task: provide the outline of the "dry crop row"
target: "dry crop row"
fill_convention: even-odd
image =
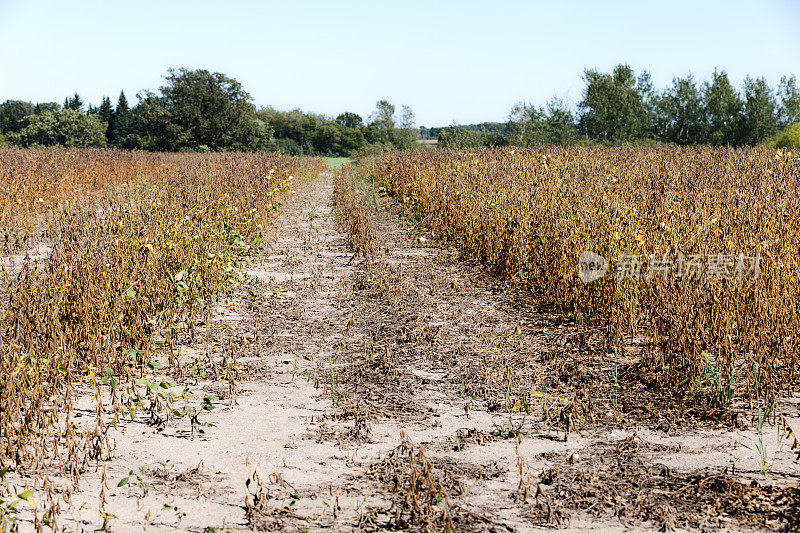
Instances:
[[[334,202],[336,206],[338,220],[344,227],[349,248],[354,254],[363,255],[368,266],[374,264],[380,253],[380,243],[376,238],[373,223],[367,213],[366,206],[367,201],[366,195],[358,188],[356,178],[357,174],[351,165],[345,165],[337,170],[334,175]]]
[[[169,348],[207,312],[215,294],[235,278],[236,262],[260,241],[265,225],[300,171],[298,158],[271,154],[155,155],[73,150],[0,153],[0,176],[9,176],[20,170],[2,167],[23,160],[30,170],[29,183],[48,184],[49,176],[36,173],[53,171],[78,187],[76,191],[100,190],[112,183],[118,185],[91,199],[80,199],[51,208],[44,231],[53,248],[49,256],[38,263],[27,263],[20,274],[7,279],[7,292],[0,316],[0,469],[9,468],[19,474],[52,473],[54,466],[76,479],[91,460],[105,456],[107,433],[98,402],[96,423],[87,425],[74,422],[75,389],[88,384],[96,387],[98,399],[102,381],[114,394],[115,406],[122,403],[117,394],[140,400],[135,378],[162,365],[153,361],[153,350],[157,345]],[[59,504],[52,491],[47,491],[45,519],[55,520]],[[170,359],[167,371],[179,371],[176,360]],[[156,385],[152,399],[157,402],[161,389]],[[307,170],[320,171],[317,162]]]
[[[728,405],[738,393],[765,399],[796,383],[800,374],[800,249],[800,157],[792,153],[760,148],[556,148],[417,151],[385,154],[376,164],[374,174],[403,204],[420,214],[426,226],[470,255],[481,259],[498,275],[535,294],[542,303],[558,307],[601,334],[603,350],[611,357],[622,357],[633,344],[643,344],[641,372],[653,385],[701,393],[717,404]],[[578,256],[588,250],[609,260],[608,274],[586,284],[578,276]]]
[[[31,236],[31,226],[45,214],[58,206],[79,200],[90,195],[100,193],[145,173],[159,157],[147,154],[130,154],[109,150],[81,150],[55,148],[51,149],[0,149],[0,228],[6,253],[26,242]]]

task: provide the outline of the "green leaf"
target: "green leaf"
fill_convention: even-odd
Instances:
[[[33,496],[34,492],[33,490],[29,490],[23,492],[19,494],[17,494],[17,497],[21,500],[25,500],[23,501],[29,502],[31,497]]]
[[[179,282],[183,280],[186,273],[184,269],[176,274],[174,279],[175,279],[176,282]]]
[[[137,295],[136,291],[132,288],[130,288],[126,290],[126,296],[131,300],[136,300]]]
[[[121,487],[126,485],[129,481],[129,477],[125,477],[121,479],[118,484],[117,487]]]

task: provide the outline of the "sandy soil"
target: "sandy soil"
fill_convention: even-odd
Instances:
[[[669,526],[669,512],[661,523],[616,518],[613,513],[574,512],[567,516],[547,517],[559,496],[557,483],[545,484],[549,469],[593,468],[606,457],[635,458],[643,473],[655,465],[683,475],[726,471],[763,485],[798,483],[800,466],[786,445],[778,449],[777,430],[771,425],[764,434],[773,474],[765,481],[758,456],[751,448],[757,436],[754,430],[645,424],[638,426],[604,423],[566,428],[546,421],[546,400],[528,415],[498,411],[489,392],[481,399],[468,391],[483,378],[480,361],[538,350],[570,350],[570,345],[559,341],[558,328],[538,327],[535,316],[518,314],[514,295],[503,291],[475,265],[464,261],[394,215],[383,198],[374,214],[390,266],[383,280],[370,280],[358,258],[353,259],[332,213],[330,175],[299,186],[279,217],[273,247],[253,259],[239,288],[216,305],[213,320],[201,327],[194,342],[180,347],[181,364],[230,357],[238,365],[235,391],[227,380],[196,381],[192,388],[217,395],[214,409],[200,416],[205,434],[198,434],[185,418],[152,425],[143,417],[121,422],[113,435],[114,457],[85,474],[69,503],[63,505],[59,525],[69,530],[91,531],[103,526],[102,507],[114,531],[216,531],[259,529],[311,530],[385,526],[404,505],[402,488],[412,453],[425,452],[420,468],[427,468],[446,496],[426,511],[432,525],[449,522],[456,530],[519,531],[545,529],[549,523],[565,529],[644,530]],[[747,528],[745,523],[718,520],[704,507],[708,528]],[[799,428],[797,398],[781,406],[791,424]]]

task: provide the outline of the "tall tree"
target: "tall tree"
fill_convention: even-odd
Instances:
[[[265,148],[269,143],[271,136],[270,132],[256,116],[256,110],[251,97],[237,80],[220,73],[212,73],[206,70],[190,70],[182,68],[169,70],[166,78],[166,84],[159,89],[161,95],[157,103],[169,113],[171,123],[186,132],[188,140],[186,148],[197,149],[205,146],[212,150],[245,150]]]
[[[673,78],[672,86],[664,92],[658,100],[658,110],[656,122],[658,126],[659,138],[665,141],[683,145],[697,144],[701,142],[704,130],[704,108],[702,95],[695,83],[693,76],[689,75],[685,78]]]
[[[744,83],[744,110],[743,117],[744,131],[743,142],[749,144],[758,144],[776,133],[778,129],[777,102],[771,89],[763,77],[754,79],[748,76]]]
[[[796,75],[789,77],[783,76],[780,81],[778,92],[780,98],[779,117],[779,123],[780,127],[786,127],[796,123],[800,123],[800,89],[798,89]]]
[[[376,104],[376,110],[371,116],[369,127],[371,135],[370,142],[389,143],[394,142],[395,124],[395,106],[387,100],[379,100]]]
[[[335,122],[340,125],[347,128],[359,128],[363,126],[363,120],[361,116],[355,113],[349,112],[345,112],[340,114],[336,117]]]
[[[514,143],[525,146],[529,146],[541,144],[554,144],[565,145],[576,141],[576,132],[572,113],[567,106],[561,99],[554,97],[547,103],[546,107],[540,108],[524,103],[517,104],[512,110],[508,125],[508,129]]]
[[[70,109],[82,112],[84,105],[83,100],[77,92],[71,97],[66,97],[63,107],[66,109]]]
[[[105,134],[109,144],[111,144],[109,137],[109,131],[112,120],[113,114],[113,110],[110,99],[104,96],[101,105],[95,110],[98,117],[105,125]]]
[[[587,84],[582,102],[578,105],[581,111],[580,125],[585,135],[592,139],[606,141],[629,141],[643,138],[648,135],[651,128],[648,111],[649,107],[648,97],[652,87],[649,74],[645,72],[637,79],[629,65],[618,65],[610,75],[591,69],[585,71],[584,77]]]
[[[413,110],[408,106],[402,104],[401,109],[399,128],[395,135],[395,143],[398,148],[409,148],[414,146],[419,134],[419,130],[415,127],[416,119]]]
[[[107,97],[103,97],[101,105],[97,108],[97,113],[100,119],[107,124],[111,123],[113,112],[113,108],[110,99]]]
[[[139,103],[130,111],[128,133],[123,137],[114,137],[115,145],[127,148],[135,148],[156,151],[175,151],[188,147],[191,140],[188,133],[172,121],[171,113],[164,105],[161,97],[150,91],[143,91],[137,94]]]
[[[111,145],[122,146],[126,138],[130,131],[131,113],[124,91],[121,90],[116,107],[112,113],[109,121],[108,134],[108,139]]]
[[[0,104],[0,133],[17,133],[23,126],[23,120],[28,116],[34,113],[34,108],[31,103],[17,100],[8,100]]]
[[[742,117],[743,103],[737,91],[731,84],[725,70],[719,71],[715,70],[712,76],[711,83],[705,82],[703,89],[704,110],[705,118],[705,132],[703,136],[704,142],[717,145],[726,144],[734,145],[739,144],[742,136]]]

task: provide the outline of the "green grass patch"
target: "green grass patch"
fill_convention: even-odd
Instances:
[[[326,162],[331,169],[336,169],[340,167],[350,160],[346,157],[324,157]]]

